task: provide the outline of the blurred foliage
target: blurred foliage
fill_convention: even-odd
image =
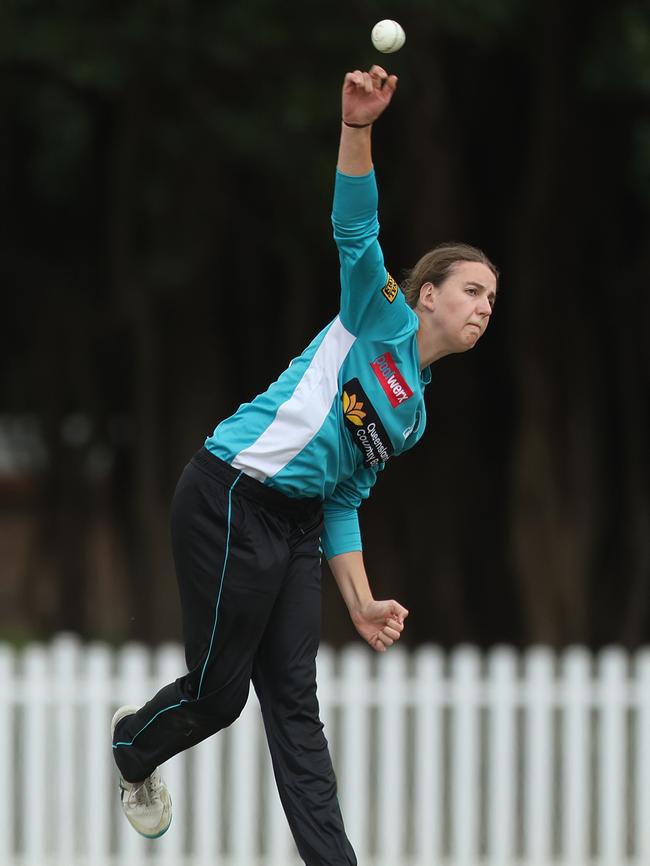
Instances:
[[[650,9],[647,3],[633,0],[633,2],[613,3],[600,18],[593,42],[588,48],[584,72],[586,84],[595,91],[610,94],[650,98]]]

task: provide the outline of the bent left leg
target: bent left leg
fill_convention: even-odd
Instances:
[[[253,683],[260,702],[277,785],[283,807],[300,854],[307,866],[355,866],[357,861],[345,831],[337,797],[336,781],[319,711],[316,693],[316,671],[315,660],[320,637],[321,599],[321,573],[317,529],[302,537],[293,552],[286,580],[275,604],[254,661]]]

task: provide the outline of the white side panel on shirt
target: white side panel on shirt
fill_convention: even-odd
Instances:
[[[232,466],[261,481],[274,476],[288,464],[312,439],[326,419],[338,389],[338,375],[340,368],[356,338],[343,325],[338,316],[324,337],[312,360],[289,399],[281,404],[273,421],[254,443],[237,454],[232,461]]]

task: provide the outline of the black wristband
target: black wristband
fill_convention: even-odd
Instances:
[[[342,120],[343,124],[351,128],[364,128],[372,125],[372,122],[363,124],[352,123],[346,122],[343,118]]]

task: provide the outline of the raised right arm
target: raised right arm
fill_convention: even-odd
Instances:
[[[388,106],[396,89],[398,78],[394,75],[388,75],[382,67],[372,66],[369,72],[356,71],[347,73],[344,80],[342,92],[342,120],[337,169],[344,174],[352,176],[366,175],[372,170],[371,139],[372,125]]]
[[[367,333],[374,331],[378,336],[388,333],[395,335],[410,322],[407,316],[397,314],[392,302],[395,296],[389,292],[382,295],[382,289],[389,284],[381,248],[378,241],[379,225],[377,214],[378,196],[371,151],[371,125],[388,106],[396,89],[397,79],[394,75],[389,76],[381,67],[373,66],[369,72],[354,71],[346,74],[342,91],[342,119],[332,217],[335,238],[339,252],[341,267],[340,279],[341,285],[340,315],[343,325],[356,336],[362,328]]]

